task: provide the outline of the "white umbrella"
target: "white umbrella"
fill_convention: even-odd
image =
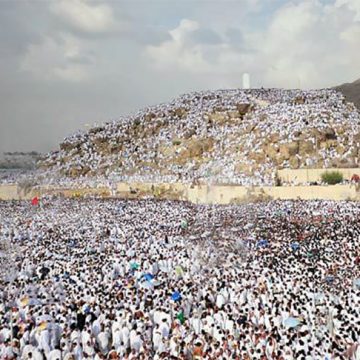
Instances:
[[[299,319],[292,317],[288,317],[290,318],[285,319],[283,323],[284,326],[290,328],[294,328],[301,324],[301,321]]]

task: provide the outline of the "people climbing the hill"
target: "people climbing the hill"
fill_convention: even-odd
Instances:
[[[95,127],[87,132],[79,132],[65,139],[60,146],[60,150],[50,153],[42,163],[43,175],[42,182],[80,187],[91,184],[126,181],[131,182],[183,182],[229,183],[249,186],[256,185],[276,185],[276,169],[287,168],[306,168],[357,167],[360,129],[360,114],[353,104],[345,103],[343,95],[331,89],[311,90],[258,89],[246,90],[236,89],[198,92],[183,95],[169,103],[147,108],[127,117]]]

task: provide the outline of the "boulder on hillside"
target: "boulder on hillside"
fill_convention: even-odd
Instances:
[[[247,113],[251,111],[252,107],[252,105],[248,103],[243,103],[245,104],[237,104],[236,107],[240,115],[243,116],[247,114]]]
[[[297,142],[292,142],[290,143],[280,144],[280,146],[279,151],[281,156],[286,160],[288,160],[290,157],[295,155],[298,154],[299,150],[299,143]]]
[[[315,147],[312,141],[300,141],[299,144],[299,154],[300,156],[309,155],[313,154],[315,151]]]

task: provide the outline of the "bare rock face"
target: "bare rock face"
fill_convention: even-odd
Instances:
[[[147,113],[144,117],[144,121],[146,122],[150,122],[154,119],[156,118],[156,114],[152,112]],[[140,125],[141,123],[141,119],[135,119],[134,124],[136,126]]]
[[[360,133],[356,133],[353,137],[355,142],[360,144]]]
[[[82,139],[74,142],[64,141],[64,142],[60,144],[60,149],[64,151],[70,151],[74,149],[79,148],[83,143]]]
[[[327,150],[331,150],[331,149],[336,147],[338,143],[336,140],[325,140],[320,143],[320,148],[323,149]]]
[[[82,169],[76,168],[70,168],[68,171],[67,175],[72,178],[75,178],[81,176],[83,174]]]
[[[205,152],[207,152],[212,148],[213,144],[213,139],[209,138],[205,139],[191,139],[185,142],[184,141],[184,146],[183,150],[179,153],[179,158],[185,158],[185,159],[198,157],[202,156]]]
[[[235,119],[239,119],[239,117],[240,113],[237,111],[228,111],[227,114],[229,118],[234,120]]]
[[[252,152],[249,154],[249,158],[257,163],[263,163],[266,157],[266,153],[263,151],[259,152]],[[238,166],[237,169],[242,169],[240,168],[244,167],[244,164],[241,164],[241,166]]]
[[[294,103],[297,105],[300,105],[305,104],[305,97],[302,97],[300,96],[294,99]]]
[[[360,111],[360,79],[352,83],[348,83],[335,87],[336,90],[342,93],[347,101],[354,103],[354,104]]]
[[[333,128],[326,128],[323,132],[323,134],[326,140],[336,140],[337,138],[335,131]]]
[[[187,139],[189,139],[190,138],[196,134],[196,131],[194,129],[190,129],[184,134],[184,138]]]
[[[185,108],[177,108],[175,109],[170,111],[170,115],[174,117],[183,118],[185,118],[188,112],[187,111]]]
[[[289,161],[290,167],[294,169],[298,169],[300,165],[300,162],[297,156],[292,156]]]
[[[314,144],[310,141],[301,141],[303,142],[299,142],[299,154],[302,156],[306,155],[310,155],[314,153],[315,149],[315,148]]]
[[[236,104],[236,109],[238,110],[234,110],[226,111],[228,110],[222,108],[218,108],[212,113],[208,114],[208,117],[210,121],[218,124],[224,124],[228,123],[232,120],[238,119],[240,120],[241,119],[252,110],[253,106],[250,104]]]
[[[269,143],[278,143],[280,139],[280,135],[278,133],[274,133],[270,135],[265,139],[263,140]]]
[[[299,151],[299,143],[297,142],[290,142],[292,143],[282,144],[280,146],[280,150],[279,150],[281,155],[285,160],[289,160],[291,156],[292,156],[296,155]]]
[[[219,112],[215,112],[208,115],[208,116],[211,122],[218,124],[223,124],[227,122],[228,118],[228,117],[226,113]]]
[[[92,128],[89,130],[89,134],[94,135],[100,132],[104,131],[105,127],[104,129],[104,126],[99,126],[101,127],[96,127]]]
[[[238,174],[244,174],[249,176],[252,175],[253,171],[252,166],[244,163],[239,163],[235,165],[235,172]],[[259,159],[259,161],[263,160],[263,157]]]
[[[251,111],[252,107],[252,105],[250,104],[237,104],[237,106],[236,106],[238,111],[241,116],[243,116],[247,114],[247,113]]]
[[[191,156],[200,156],[204,153],[208,152],[211,150],[214,143],[213,139],[211,138],[205,138],[207,139],[202,139],[198,141],[194,141],[189,147]]]

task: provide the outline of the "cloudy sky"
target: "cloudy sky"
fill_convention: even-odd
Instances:
[[[107,121],[149,105],[167,101],[180,94],[195,90],[240,87],[243,72],[249,72],[253,87],[319,88],[352,81],[360,77],[360,0],[115,0],[111,1],[73,0],[0,0],[0,151],[29,150],[47,151],[55,148],[65,136],[86,125]]]

